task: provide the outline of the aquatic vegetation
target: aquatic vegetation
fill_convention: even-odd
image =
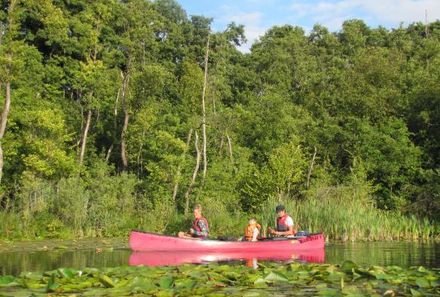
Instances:
[[[427,269],[423,267],[414,267],[406,269],[397,266],[379,267],[381,266],[361,267],[350,261],[346,261],[340,265],[323,264],[325,265],[293,263],[282,265],[275,263],[260,263],[259,268],[253,269],[245,266],[213,264],[207,265],[184,265],[176,267],[146,267],[142,266],[107,268],[102,269],[88,268],[81,270],[62,268],[42,273],[28,272],[16,276],[0,276],[0,296],[42,296],[48,293],[64,296],[138,296],[150,295],[155,296],[267,296],[276,293],[281,296],[396,296],[438,296],[440,292],[440,269]]]

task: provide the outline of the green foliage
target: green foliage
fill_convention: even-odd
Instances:
[[[314,230],[323,229],[333,238],[344,236],[351,238],[412,238],[432,236],[438,221],[440,209],[438,183],[440,138],[439,133],[440,26],[438,21],[428,24],[428,36],[424,24],[417,23],[395,29],[371,28],[361,20],[346,20],[340,32],[334,33],[317,24],[309,34],[302,28],[286,25],[271,27],[246,55],[235,48],[246,40],[243,25],[231,23],[221,32],[211,31],[212,19],[202,16],[189,16],[175,0],[84,1],[6,1],[0,11],[0,27],[4,29],[0,46],[0,104],[5,106],[5,85],[11,85],[11,107],[1,145],[4,163],[0,189],[0,212],[9,226],[2,229],[1,237],[113,236],[126,234],[127,229],[136,227],[153,231],[174,233],[191,219],[182,215],[188,197],[189,204],[202,203],[212,224],[212,235],[239,234],[248,216],[257,215],[267,221],[272,214],[272,202],[288,201],[298,219]],[[385,220],[392,227],[381,233],[372,221]],[[207,154],[207,174],[203,175],[204,159],[202,155],[196,173],[197,153]],[[207,65],[204,58],[208,36],[210,43]],[[205,114],[202,118],[202,94],[205,86]],[[204,67],[208,69],[206,86],[204,82]],[[339,226],[329,226],[335,217]],[[206,123],[206,140],[201,129]],[[195,133],[200,137],[196,148]],[[337,203],[347,208],[335,209]]]
[[[438,279],[440,276],[438,270],[421,267],[402,268],[398,266],[383,267],[379,266],[359,266],[349,260],[340,265],[328,264],[306,264],[294,263],[283,265],[276,263],[263,263],[255,269],[242,265],[223,265],[219,264],[201,265],[183,265],[176,267],[166,267],[130,266],[107,268],[85,268],[79,271],[67,268],[60,268],[56,270],[43,272],[25,272],[16,277],[8,275],[0,277],[0,287],[15,295],[40,293],[42,289],[55,294],[66,294],[77,293],[92,296],[114,295],[121,296],[143,295],[166,296],[180,295],[229,296],[263,296],[282,291],[304,296],[377,296],[398,294],[404,296],[428,296],[437,294],[439,285]]]

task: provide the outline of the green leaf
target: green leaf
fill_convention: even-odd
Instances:
[[[412,288],[410,290],[412,296],[418,296],[416,297],[420,296],[423,296],[423,294],[416,290]]]
[[[429,281],[425,278],[417,278],[416,281],[417,286],[419,286],[421,288],[430,288],[431,286]]]
[[[75,276],[77,272],[74,270],[66,268],[60,268],[57,270],[61,278],[62,277],[67,278],[71,278],[75,277]]]
[[[10,275],[6,275],[4,276],[0,276],[0,285],[3,285],[8,284],[15,281],[15,277],[14,277]]]
[[[173,277],[169,276],[164,276],[166,277],[162,277],[159,281],[159,285],[162,289],[163,288],[167,289],[172,287],[174,281]]]
[[[100,275],[98,279],[99,279],[100,283],[104,285],[107,288],[113,288],[115,285],[112,279],[106,275],[102,274],[103,275]]]
[[[277,282],[286,282],[288,281],[287,277],[282,274],[281,273],[272,271],[272,272],[269,273],[265,278],[266,281]]]
[[[55,280],[55,273],[53,273],[49,279],[48,284],[47,282],[46,292],[50,293],[51,292],[55,292],[60,286]]]
[[[341,267],[341,269],[343,272],[351,274],[354,270],[358,268],[358,267],[353,261],[347,260],[345,261],[344,261]]]

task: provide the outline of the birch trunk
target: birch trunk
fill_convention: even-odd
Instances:
[[[181,174],[181,165],[179,162],[176,174],[175,183],[173,188],[172,201],[175,202],[178,190]],[[190,130],[187,137],[186,146],[183,152],[182,153],[181,159],[183,160],[188,150],[190,142],[192,137],[193,129],[190,129]]]
[[[129,79],[129,73],[127,73],[123,78],[123,82],[121,98],[124,115],[124,122],[121,133],[121,157],[123,168],[125,171],[128,166],[128,161],[126,147],[126,133],[128,128],[129,120],[129,113],[127,105],[127,94]]]
[[[204,76],[204,82],[202,96],[202,122],[203,144],[203,181],[205,180],[207,171],[207,146],[206,125],[206,116],[205,99],[207,84],[208,75],[208,71],[209,49],[210,37],[208,34],[205,57]]]
[[[185,194],[185,212],[184,210],[185,215],[188,214],[189,206],[189,196],[191,192],[195,182],[200,165],[200,158],[201,160],[200,151],[198,145],[198,135],[196,131],[195,134],[195,139],[196,159],[196,164],[193,173],[191,181],[189,186]]]
[[[230,137],[229,136],[227,132],[226,135],[228,142],[228,147],[230,160],[232,164],[234,164],[233,153],[232,146],[232,142]]]
[[[310,185],[310,179],[312,172],[314,164],[314,162],[316,157],[317,151],[316,147],[314,147],[314,152],[309,168],[307,176],[306,188],[308,189]]]
[[[88,134],[90,126],[92,114],[92,110],[88,110],[85,128],[84,129],[81,144],[80,157],[79,161],[79,165],[81,165],[83,164],[86,147]]]
[[[6,129],[8,116],[9,116],[11,100],[10,82],[6,82],[6,94],[3,108],[0,121],[0,185],[2,180],[3,174],[3,168],[4,164],[3,153],[2,142]]]

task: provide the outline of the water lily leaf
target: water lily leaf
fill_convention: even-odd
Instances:
[[[393,278],[393,277],[383,272],[381,273],[379,273],[375,274],[376,279],[381,280],[389,280]]]
[[[159,285],[162,289],[163,288],[167,289],[172,287],[174,281],[173,277],[169,276],[164,276],[166,277],[162,277],[159,281]]]
[[[345,261],[344,261],[341,267],[341,270],[346,273],[350,273],[351,274],[354,270],[358,268],[357,263],[356,265],[353,261],[347,260]]]
[[[179,279],[175,281],[175,287],[178,288],[185,288],[190,289],[194,287],[196,283],[194,280],[188,279]]]
[[[99,276],[99,282],[105,286],[107,288],[113,288],[115,285],[112,279],[106,275],[103,274]]]
[[[440,280],[432,280],[431,282],[431,286],[434,287],[439,287],[440,285]]]
[[[284,275],[278,272],[275,272],[273,271],[269,273],[265,278],[266,281],[277,282],[286,282],[289,280]]]
[[[321,284],[317,284],[315,287],[316,289],[321,290],[326,289],[328,287],[326,283],[319,283]]]
[[[71,269],[63,268],[59,268],[57,271],[60,277],[71,278],[75,277],[75,276],[77,273],[77,271]]]
[[[423,294],[416,290],[411,288],[410,291],[412,296],[423,296]]]
[[[261,288],[259,289],[266,288],[268,287],[268,285],[264,279],[261,278],[257,280],[254,283],[254,287],[257,288]]]
[[[337,272],[332,272],[327,276],[327,280],[331,282],[340,282],[340,280],[344,277],[344,273],[339,272],[335,271]]]
[[[157,297],[170,297],[174,296],[174,294],[172,290],[162,290],[158,292],[154,295]]]
[[[425,278],[417,278],[416,281],[417,286],[419,286],[421,288],[430,288],[431,286],[429,281]]]
[[[343,295],[353,296],[364,296],[360,290],[360,289],[354,286],[345,286],[342,290]]]
[[[50,278],[49,279],[48,284],[47,282],[46,292],[54,292],[61,286],[55,280],[55,274],[52,274]]]
[[[320,290],[318,293],[319,296],[336,296],[340,295],[338,291],[338,290],[330,288],[328,288],[324,290]]]
[[[8,285],[15,282],[15,277],[8,275],[4,275],[6,276],[0,276],[0,286],[3,286]]]

